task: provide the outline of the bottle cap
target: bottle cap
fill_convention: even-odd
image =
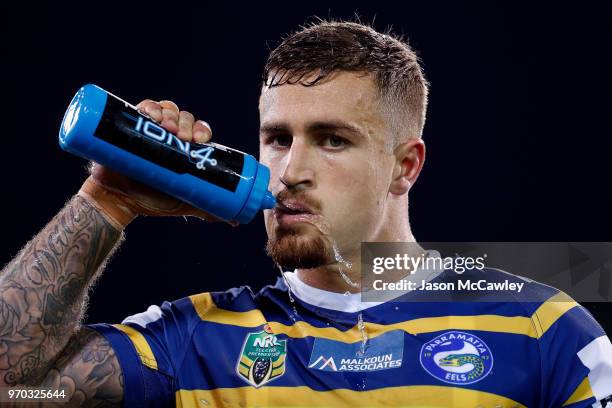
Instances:
[[[251,191],[246,202],[241,210],[235,218],[235,220],[241,223],[249,223],[260,210],[274,207],[276,203],[276,199],[268,190],[268,186],[270,178],[270,173],[267,167],[257,162],[257,170]]]
[[[63,149],[75,154],[81,155],[81,150],[72,148],[73,144],[77,144],[87,152],[88,146],[79,135],[94,133],[99,123],[106,104],[107,96],[106,92],[97,86],[92,84],[87,84],[79,89],[73,98],[65,114],[60,128],[59,135],[60,145]]]

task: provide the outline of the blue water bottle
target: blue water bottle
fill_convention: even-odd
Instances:
[[[257,162],[253,156],[215,143],[200,144],[184,142],[138,111],[135,107],[95,85],[89,84],[79,89],[69,105],[62,122],[59,134],[60,145],[64,150],[101,164],[225,220],[249,223],[260,209],[273,208],[276,202],[275,198],[268,189],[270,173],[267,167]]]

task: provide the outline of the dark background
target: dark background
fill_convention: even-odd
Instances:
[[[213,124],[214,140],[256,155],[258,150],[258,96],[261,71],[269,48],[277,45],[280,37],[315,16],[353,19],[355,12],[381,30],[392,24],[396,32],[405,34],[421,56],[431,87],[429,111],[424,136],[428,149],[426,166],[411,194],[411,219],[414,235],[421,241],[612,241],[611,140],[611,2],[592,2],[565,6],[553,3],[402,2],[353,2],[344,7],[340,3],[258,2],[250,5],[176,2],[158,3],[83,2],[72,5],[3,4],[1,46],[3,123],[1,174],[3,179],[1,261],[7,263],[76,191],[85,177],[85,162],[60,150],[56,135],[65,109],[75,91],[84,83],[95,83],[133,103],[145,98],[169,99]],[[127,239],[94,290],[87,320],[116,322],[151,305],[197,293],[248,284],[256,290],[279,276],[264,251],[266,237],[261,214],[250,224],[235,228],[181,219],[138,219],[128,228]],[[611,303],[587,304],[608,332],[612,333]]]

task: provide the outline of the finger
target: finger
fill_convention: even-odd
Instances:
[[[185,141],[192,142],[193,140],[193,132],[192,132],[194,120],[194,116],[189,112],[185,111],[181,111],[179,114],[178,131],[177,135],[180,139]]]
[[[165,129],[172,133],[176,135],[179,131],[179,115],[178,111],[172,108],[164,108],[162,114],[163,112],[163,118],[161,124]]]
[[[150,99],[146,99],[144,100],[143,100],[136,105],[137,110],[142,111],[143,111],[144,105],[151,103],[155,103],[156,102]]]
[[[194,141],[198,143],[206,143],[211,139],[212,135],[212,131],[209,124],[206,121],[199,120],[193,124],[193,133]]]
[[[164,109],[169,109],[173,110],[178,113],[179,111],[179,107],[173,101],[167,100],[163,100],[159,102],[160,106]]]
[[[148,99],[147,99],[137,104],[137,109],[150,117],[150,118],[159,123],[161,122],[163,118],[162,109],[158,102]]]

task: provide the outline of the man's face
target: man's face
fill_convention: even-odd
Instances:
[[[264,214],[268,239],[268,252],[276,262],[288,268],[312,268],[335,263],[337,251],[344,257],[356,256],[360,249],[360,243],[374,237],[382,222],[384,206],[389,190],[395,157],[385,149],[385,140],[390,137],[376,94],[375,84],[369,75],[341,72],[322,83],[309,87],[298,84],[263,89],[260,101],[260,161],[271,169],[270,189],[277,197],[280,204],[273,210],[266,210]]]

